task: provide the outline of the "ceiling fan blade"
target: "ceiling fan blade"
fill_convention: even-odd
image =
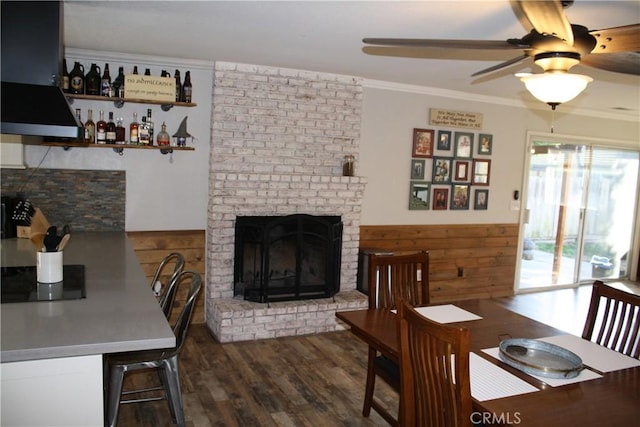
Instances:
[[[584,55],[581,60],[581,65],[584,65],[596,68],[625,74],[636,75],[640,75],[640,53],[634,52],[619,52],[603,55]]]
[[[630,25],[590,31],[589,34],[595,37],[597,43],[591,53],[595,54],[621,52],[636,52],[640,51],[640,24]]]
[[[501,63],[476,72],[471,75],[473,77],[488,73],[520,62],[530,57],[526,54],[521,56],[510,59]]]
[[[569,46],[573,46],[574,40],[573,33],[570,23],[564,13],[561,1],[535,1],[519,0],[514,3],[524,14],[538,33],[552,35],[566,42]]]
[[[394,38],[364,38],[362,43],[377,45],[412,47],[441,48],[458,49],[483,49],[487,50],[502,49],[525,49],[531,47],[527,44],[518,43],[520,39],[511,39],[507,41],[473,40],[437,39],[416,39]]]

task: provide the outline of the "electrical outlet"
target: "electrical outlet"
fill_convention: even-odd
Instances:
[[[458,267],[457,272],[458,277],[463,277],[464,273],[464,268],[462,267]]]

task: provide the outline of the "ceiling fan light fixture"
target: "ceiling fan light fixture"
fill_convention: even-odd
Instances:
[[[573,99],[580,94],[593,79],[589,76],[556,71],[549,71],[542,74],[538,74],[520,73],[516,74],[525,85],[528,91],[537,99],[550,105],[554,109],[558,104],[565,103]]]

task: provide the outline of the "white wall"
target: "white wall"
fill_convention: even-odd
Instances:
[[[134,56],[120,53],[98,52],[67,48],[65,54],[70,71],[75,61],[82,62],[87,73],[92,62],[102,68],[108,62],[112,80],[117,76],[118,66],[124,66],[124,73],[130,73],[136,64],[141,75],[146,68],[150,68],[152,75],[159,76],[162,69],[166,69],[173,76],[175,69],[180,69],[183,81],[186,70],[190,70],[193,87],[193,100],[197,107],[174,107],[167,112],[162,111],[159,105],[127,103],[119,110],[110,102],[75,100],[71,108],[81,108],[82,120],[86,121],[88,108],[93,109],[93,120],[97,122],[100,109],[105,111],[106,120],[110,111],[114,111],[114,117],[123,117],[128,136],[128,124],[132,121],[133,112],[138,113],[138,123],[142,115],[146,115],[147,108],[152,108],[156,135],[160,130],[162,122],[166,122],[168,132],[173,135],[184,117],[188,115],[187,124],[188,132],[196,138],[192,143],[190,138],[186,143],[195,147],[195,151],[176,151],[171,155],[163,155],[158,151],[129,149],[121,156],[108,149],[76,148],[66,151],[60,147],[25,146],[25,160],[29,167],[75,169],[126,170],[126,198],[125,227],[127,231],[158,230],[206,229],[211,111],[211,97],[213,82],[213,63],[183,59]]]
[[[518,223],[520,211],[510,209],[514,190],[522,191],[527,131],[551,132],[552,118],[555,133],[569,134],[592,138],[596,137],[625,140],[627,145],[640,149],[640,121],[621,121],[567,113],[568,108],[559,107],[554,115],[550,109],[531,110],[500,100],[490,103],[480,100],[460,99],[456,93],[453,98],[430,94],[423,88],[384,84],[364,80],[363,116],[359,163],[355,174],[367,177],[368,183],[366,187],[361,220],[363,225],[416,224]],[[481,113],[483,117],[483,133],[493,134],[493,141],[490,187],[471,187],[489,189],[489,202],[487,211],[462,210],[408,210],[408,200],[413,129],[420,128],[471,131],[463,129],[429,126],[428,116],[430,108]],[[426,181],[431,181],[430,175],[431,169],[427,168]]]
[[[360,152],[355,174],[367,178],[361,221],[362,225],[404,224],[518,223],[519,212],[510,210],[513,191],[522,189],[527,131],[549,132],[553,124],[556,134],[619,139],[629,141],[630,145],[640,146],[640,121],[616,120],[572,113],[570,105],[561,106],[553,116],[550,109],[531,110],[502,99],[474,98],[441,93],[421,88],[365,81]],[[87,64],[95,62],[102,67],[109,61],[113,79],[117,71],[116,63],[131,67],[137,64],[141,73],[148,66],[155,76],[165,67],[172,73],[175,68],[192,71],[195,108],[178,107],[166,112],[154,107],[154,120],[157,127],[165,120],[172,134],[182,119],[187,114],[189,132],[197,138],[194,151],[174,152],[172,158],[146,150],[127,150],[122,157],[107,149],[52,148],[40,166],[46,168],[125,170],[127,174],[126,225],[128,231],[153,230],[205,229],[207,222],[208,172],[209,168],[213,64],[208,62],[169,58],[131,56],[126,54],[85,51],[67,48],[68,67],[72,67],[75,59]],[[428,119],[429,108],[476,112],[483,114],[483,132],[493,134],[493,146],[489,206],[488,211],[409,211],[407,207],[413,128],[429,128]],[[87,107],[94,108],[94,121],[100,109],[111,110],[129,120],[133,111],[141,112],[148,107],[142,104],[127,104],[120,110],[114,109],[112,104],[77,100],[85,120]],[[28,165],[35,168],[49,148],[27,146],[25,156]]]

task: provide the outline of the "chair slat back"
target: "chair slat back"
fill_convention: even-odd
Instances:
[[[429,255],[427,251],[404,255],[382,255],[370,254],[368,278],[369,282],[369,308],[383,308],[396,309],[396,299],[400,298],[415,306],[429,305]]]
[[[176,280],[177,286],[186,286],[183,284],[189,284],[189,290],[188,295],[183,307],[172,326],[173,331],[176,338],[176,346],[170,353],[179,353],[182,346],[186,338],[188,329],[198,295],[201,289],[201,278],[200,274],[194,271],[183,271]]]
[[[600,281],[594,281],[591,300],[582,337],[613,350],[640,360],[640,296],[623,291],[606,285]]]
[[[401,382],[400,425],[408,427],[429,426],[439,427],[462,426],[471,426],[472,402],[470,387],[469,360],[470,334],[468,329],[440,324],[423,317],[407,303],[403,301],[398,308],[399,322],[400,350],[399,354]]]
[[[168,281],[162,286],[162,292],[160,296],[159,303],[167,320],[169,317],[175,296],[177,277],[183,272],[185,264],[184,258],[181,253],[173,252],[163,258],[163,259],[158,266],[151,282],[151,287],[153,288],[156,282],[160,280],[166,266],[173,262],[174,262],[174,269]]]

